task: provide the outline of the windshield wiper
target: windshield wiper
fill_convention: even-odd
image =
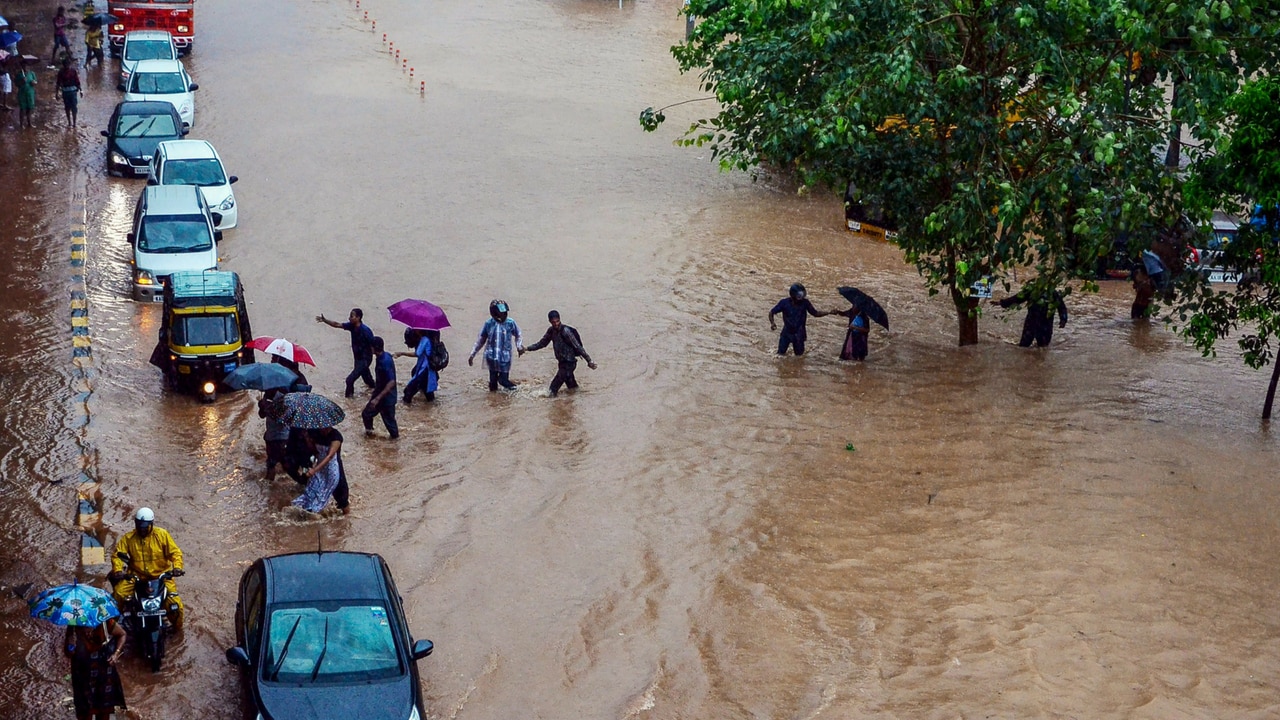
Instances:
[[[140,119],[119,133],[119,137],[132,137],[131,133],[140,126],[147,121],[144,119]]]
[[[302,617],[300,614],[296,619],[294,624],[290,632],[282,649],[281,656],[273,669],[270,678],[272,681],[276,681],[282,666],[286,658],[292,640]]]
[[[329,622],[326,616],[322,648],[312,672],[311,677],[312,683],[316,680],[322,663],[325,657],[327,650],[327,635]]]

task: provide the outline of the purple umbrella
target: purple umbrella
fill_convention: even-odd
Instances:
[[[389,310],[391,319],[402,323],[411,328],[426,330],[441,330],[451,326],[444,311],[438,306],[426,301],[414,299],[406,299],[389,306]]]

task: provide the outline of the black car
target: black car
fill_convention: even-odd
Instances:
[[[160,141],[181,139],[187,132],[176,109],[171,103],[160,101],[126,101],[118,103],[110,119],[108,129],[100,132],[108,140],[106,150],[107,173],[126,177],[146,176],[150,169],[149,165]]]
[[[423,713],[416,661],[432,653],[433,645],[429,640],[412,641],[395,585],[386,562],[376,554],[344,552],[318,552],[281,555],[257,560],[242,574],[236,610],[237,646],[226,651],[228,661],[240,667],[252,713],[264,720],[295,720],[346,717],[368,720],[418,720]]]

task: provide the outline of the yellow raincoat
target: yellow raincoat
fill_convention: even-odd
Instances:
[[[167,571],[183,569],[183,554],[167,530],[154,526],[146,537],[139,536],[136,530],[125,533],[117,542],[111,558],[114,572],[130,572],[142,579],[152,579]],[[177,593],[176,582],[171,578],[166,581],[171,601],[177,607],[172,610],[174,623],[180,623],[183,604]],[[114,593],[117,603],[122,603],[132,596],[135,583],[131,580],[125,579],[115,584]],[[127,569],[124,561],[119,556],[120,552],[128,555],[130,559]]]

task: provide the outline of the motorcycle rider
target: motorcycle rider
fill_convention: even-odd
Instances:
[[[134,515],[135,529],[122,535],[117,542],[112,557],[113,570],[107,577],[114,584],[114,596],[122,609],[133,596],[135,581],[127,577],[130,573],[142,580],[154,579],[169,571],[174,578],[184,574],[182,552],[167,530],[154,526],[154,513],[150,508],[142,507]],[[169,595],[168,620],[176,630],[181,628],[183,617],[183,604],[178,594],[175,580],[171,577],[165,582]],[[127,569],[121,554],[129,558]]]

